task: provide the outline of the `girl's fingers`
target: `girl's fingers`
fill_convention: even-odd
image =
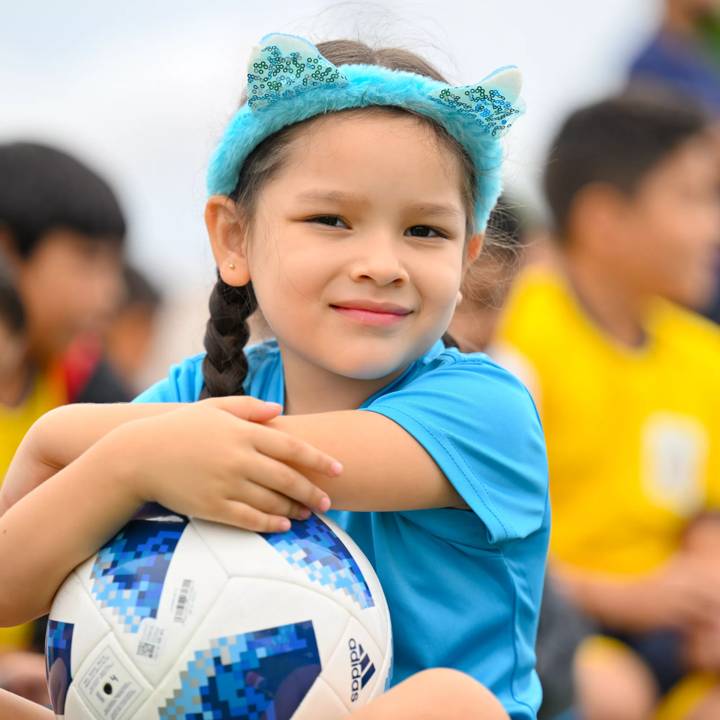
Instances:
[[[309,518],[310,512],[307,507],[271,489],[252,482],[245,482],[236,496],[230,495],[229,499],[238,502],[243,502],[260,511],[272,515],[283,516],[297,520],[303,520]]]
[[[225,397],[211,398],[201,401],[202,402],[230,413],[241,419],[252,422],[266,422],[274,418],[282,412],[282,408],[279,404],[265,401],[249,396],[229,396]]]
[[[226,524],[255,532],[269,533],[289,531],[291,525],[290,520],[286,517],[265,513],[241,502],[226,500],[220,511],[205,519]]]
[[[339,461],[308,443],[283,432],[275,429],[258,425],[253,428],[252,441],[256,449],[263,454],[285,463],[289,463],[293,465],[331,477],[337,477],[342,471],[342,466]]]
[[[316,486],[301,473],[283,462],[259,453],[253,460],[252,466],[245,468],[244,475],[247,479],[259,486],[269,489],[291,501],[295,501],[301,506],[325,513],[330,508],[330,500],[325,492]]]

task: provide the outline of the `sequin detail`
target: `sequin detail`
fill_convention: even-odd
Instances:
[[[309,88],[321,86],[325,88],[343,86],[348,82],[336,67],[319,54],[312,55],[307,52],[302,53],[298,50],[286,49],[285,54],[277,44],[262,47],[250,66],[248,74],[248,104],[253,111],[267,106],[278,99],[290,97]]]
[[[509,129],[514,119],[521,114],[519,109],[506,99],[503,93],[494,88],[488,89],[481,85],[454,88],[447,87],[434,94],[430,94],[430,99],[453,110],[472,115],[476,120],[478,124],[494,137],[500,136]]]

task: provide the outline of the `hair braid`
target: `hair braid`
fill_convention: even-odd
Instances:
[[[248,371],[248,366],[244,351],[250,335],[249,326],[247,320],[257,307],[257,300],[251,283],[240,287],[236,287],[226,284],[221,278],[218,271],[218,277],[209,301],[210,317],[207,323],[204,344],[207,354],[203,361],[203,373],[205,384],[200,398],[245,394],[242,386]]]

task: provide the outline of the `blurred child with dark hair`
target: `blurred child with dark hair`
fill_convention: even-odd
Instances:
[[[162,294],[141,271],[125,263],[123,270],[124,291],[121,302],[105,334],[104,343],[107,360],[124,385],[132,391],[138,393],[142,388],[142,382],[139,378],[151,351],[159,313],[162,305]]]
[[[499,335],[521,359],[540,411],[548,441],[553,521],[550,564],[568,597],[596,621],[610,641],[590,645],[580,655],[579,682],[585,720],[639,720],[651,717],[659,698],[671,690],[681,695],[683,677],[693,668],[687,652],[689,639],[701,628],[716,626],[720,611],[720,568],[715,560],[682,544],[683,534],[698,514],[720,506],[720,332],[716,326],[682,307],[702,307],[714,288],[713,262],[720,237],[720,167],[706,118],[689,103],[672,102],[665,98],[627,94],[578,110],[566,121],[555,140],[545,173],[545,192],[553,216],[560,258],[556,268],[530,268],[520,277],[509,300]],[[711,690],[668,717],[702,720],[720,717],[719,693],[710,679]],[[720,525],[714,518],[711,531],[720,538]],[[700,668],[716,673],[719,666]]]
[[[526,230],[524,222],[513,203],[505,197],[501,197],[490,218],[485,245],[479,257],[467,270],[462,289],[462,298],[452,319],[448,334],[464,352],[485,352],[493,339],[500,311],[520,264]]]
[[[53,408],[74,401],[124,401],[130,397],[102,358],[86,340],[102,332],[116,307],[121,293],[121,262],[126,226],[120,204],[108,184],[91,169],[66,153],[44,145],[29,143],[0,144],[0,260],[5,271],[0,282],[0,485],[19,442],[36,419]],[[25,652],[32,644],[32,627],[0,629],[0,685],[37,697],[30,687],[42,673],[42,656]],[[9,650],[24,651],[7,655]]]

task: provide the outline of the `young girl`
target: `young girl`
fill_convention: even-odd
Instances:
[[[501,153],[498,137],[518,113],[519,75],[509,68],[472,87],[452,88],[426,62],[404,50],[371,50],[358,42],[338,41],[315,46],[297,37],[275,35],[266,37],[249,62],[248,99],[231,122],[211,162],[205,218],[219,276],[211,300],[204,355],[187,359],[131,405],[66,407],[45,416],[29,431],[14,461],[0,500],[6,511],[0,520],[0,623],[14,623],[46,612],[59,585],[74,566],[93,553],[148,500],[182,513],[260,531],[282,531],[312,511],[327,512],[349,532],[374,564],[389,602],[394,630],[395,688],[355,714],[359,718],[467,718],[528,720],[535,717],[541,694],[534,668],[534,643],[549,527],[546,457],[539,420],[525,387],[483,355],[464,355],[440,343],[458,301],[464,269],[479,253],[487,218],[499,194]],[[247,318],[259,306],[276,340],[246,350]]]

